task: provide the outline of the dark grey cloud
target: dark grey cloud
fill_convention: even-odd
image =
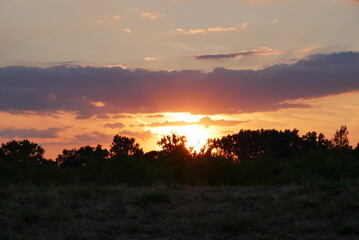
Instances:
[[[63,111],[76,113],[78,118],[87,118],[109,114],[133,114],[138,113],[155,114],[165,112],[190,112],[194,114],[208,115],[212,114],[274,111],[283,108],[298,108],[311,107],[303,104],[289,104],[290,100],[314,98],[359,90],[359,52],[344,52],[324,55],[315,55],[290,65],[284,64],[272,66],[261,70],[231,70],[220,68],[206,74],[200,71],[150,71],[141,69],[131,70],[119,68],[75,67],[60,66],[48,68],[22,67],[17,66],[0,68],[0,111],[16,113],[34,112],[52,114]]]
[[[58,137],[58,133],[63,131],[67,128],[49,128],[44,130],[32,128],[28,129],[21,129],[8,128],[0,130],[0,137],[5,138],[17,138],[15,137],[24,138],[54,138]]]
[[[224,54],[201,55],[197,55],[193,56],[192,57],[198,60],[223,60],[234,59],[242,57],[247,57],[257,55],[262,55],[281,54],[285,52],[283,52],[278,50],[274,50],[267,48],[262,48],[264,49],[248,51],[244,51],[236,53]]]
[[[116,129],[120,128],[124,128],[126,126],[122,123],[108,123],[103,125],[105,126],[103,127],[107,128]]]

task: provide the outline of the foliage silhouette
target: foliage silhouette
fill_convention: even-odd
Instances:
[[[156,183],[177,184],[243,185],[252,184],[285,184],[304,183],[313,179],[322,179],[338,181],[344,179],[359,179],[359,143],[354,150],[348,143],[348,129],[342,125],[331,140],[326,139],[322,133],[309,132],[300,137],[297,129],[280,131],[276,130],[241,130],[237,133],[210,140],[200,153],[192,152],[186,148],[186,138],[175,134],[164,136],[156,143],[163,149],[159,151],[151,151],[144,154],[136,139],[115,135],[109,152],[100,145],[95,147],[85,146],[78,149],[66,149],[53,161],[47,160],[43,157],[44,149],[40,146],[27,140],[13,141],[2,144],[0,150],[0,185],[15,183],[30,183],[42,185],[51,183],[58,184],[87,183],[102,184],[152,184]]]
[[[45,161],[44,156],[43,156],[45,151],[43,148],[36,143],[31,142],[28,140],[22,140],[18,141],[14,140],[4,144],[4,143],[1,145],[0,150],[0,158],[5,159],[3,160],[14,161],[23,163],[27,163],[36,162],[41,163]]]
[[[107,150],[106,149],[102,149],[102,145],[97,145],[96,148],[89,146],[82,147],[78,149],[69,149],[71,150],[64,149],[62,154],[58,155],[56,159],[56,163],[61,167],[78,167],[85,166],[88,161],[93,159],[94,160],[99,160],[107,158],[109,154]]]
[[[333,140],[334,146],[338,148],[343,150],[348,149],[350,149],[348,136],[349,132],[347,129],[347,126],[342,125],[340,129],[336,131]]]
[[[111,156],[133,156],[137,155],[138,156],[143,155],[143,150],[140,148],[138,143],[135,143],[136,140],[133,138],[124,137],[124,136],[115,135],[110,149]]]

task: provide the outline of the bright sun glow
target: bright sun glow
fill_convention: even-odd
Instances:
[[[187,126],[183,126],[177,134],[182,135],[186,137],[187,141],[187,147],[191,148],[195,151],[200,151],[203,146],[207,143],[207,139],[210,137],[208,133],[204,127],[203,126],[195,125],[191,125]]]
[[[153,129],[153,132],[155,132],[161,135],[169,135],[173,133],[180,136],[185,136],[187,141],[187,148],[191,148],[195,151],[200,151],[203,146],[207,143],[207,139],[212,137],[211,136],[208,129],[203,126],[199,125],[188,125],[184,126],[178,126],[164,127]]]

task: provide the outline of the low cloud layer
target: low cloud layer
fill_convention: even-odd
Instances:
[[[81,134],[77,135],[74,136],[73,142],[78,143],[85,144],[93,144],[109,142],[113,139],[113,135],[111,135],[105,134],[97,131],[93,131],[95,132]]]
[[[24,67],[17,66],[0,68],[0,111],[14,113],[22,113],[31,112],[45,114],[55,114],[62,111],[75,113],[78,118],[89,118],[95,116],[108,116],[105,114],[138,113],[185,112],[204,115],[272,111],[284,108],[296,108],[311,107],[303,104],[289,104],[291,100],[320,97],[359,90],[359,52],[343,52],[324,55],[315,55],[290,65],[276,65],[260,70],[231,70],[220,68],[208,73],[204,73],[200,71],[150,71],[141,69],[133,70],[118,68],[77,67],[59,66],[48,68]]]
[[[103,125],[105,126],[103,127],[107,128],[116,129],[120,128],[124,128],[126,126],[122,123],[108,123]]]
[[[283,51],[275,50],[265,47],[260,48],[262,49],[249,51],[244,51],[237,53],[224,54],[204,55],[199,55],[191,56],[197,60],[228,60],[257,55],[270,55],[281,54],[285,53]]]
[[[148,130],[149,131],[140,132],[136,132],[125,130],[118,133],[121,135],[124,135],[130,137],[138,138],[144,141],[146,141],[152,137],[153,135],[153,133],[152,132]]]
[[[32,128],[30,129],[21,129],[8,128],[0,130],[0,137],[5,138],[12,138],[10,139],[17,138],[57,138],[59,132],[64,131],[64,128],[49,128],[44,130]]]
[[[153,127],[160,127],[175,126],[179,126],[198,125],[202,125],[206,127],[213,126],[234,126],[247,121],[227,120],[222,119],[220,120],[212,120],[209,116],[201,118],[198,122],[176,121],[172,122],[168,121],[160,122],[156,122],[148,124],[142,124],[137,126],[140,127],[146,127],[144,126]]]

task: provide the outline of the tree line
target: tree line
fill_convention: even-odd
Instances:
[[[297,129],[280,131],[274,129],[268,130],[241,130],[237,133],[213,139],[209,139],[206,145],[198,152],[189,150],[186,146],[186,138],[175,134],[163,136],[157,143],[163,150],[157,151],[144,152],[135,139],[119,135],[115,135],[109,150],[99,145],[95,147],[87,146],[71,149],[64,149],[55,160],[45,159],[44,154],[45,150],[39,145],[28,140],[12,141],[0,144],[0,184],[18,183],[43,185],[52,184],[90,183],[99,184],[142,184],[165,183],[225,185],[252,184],[281,184],[300,183],[312,178],[319,178],[333,180],[359,178],[359,144],[354,148],[349,145],[347,126],[342,126],[335,133],[333,139],[327,139],[322,133],[310,132],[300,136]]]

